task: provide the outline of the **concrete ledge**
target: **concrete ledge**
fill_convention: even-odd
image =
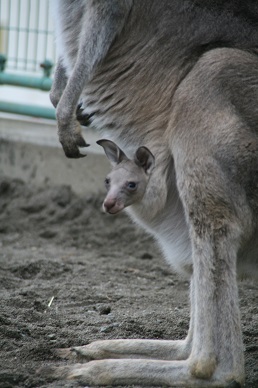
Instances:
[[[25,119],[22,117],[2,114],[0,117],[0,174],[15,178],[19,178],[31,184],[38,184],[55,185],[64,184],[71,185],[72,189],[79,194],[97,193],[104,190],[104,177],[110,169],[109,163],[103,153],[102,149],[95,143],[98,138],[92,130],[85,130],[84,135],[87,140],[92,146],[88,148],[88,155],[84,158],[74,160],[66,158],[57,139],[57,133],[55,121],[36,119]]]

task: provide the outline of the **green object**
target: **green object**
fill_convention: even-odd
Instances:
[[[56,116],[55,115],[55,110],[52,108],[30,105],[0,101],[0,111],[8,113],[24,115],[29,116],[38,117],[55,120]]]
[[[0,85],[8,85],[25,87],[43,90],[48,92],[51,88],[52,83],[52,79],[48,77],[38,77],[25,75],[13,74],[4,72],[0,72]]]

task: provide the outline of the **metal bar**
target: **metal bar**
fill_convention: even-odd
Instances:
[[[43,107],[39,106],[22,104],[6,102],[4,101],[0,101],[0,111],[8,113],[18,114],[23,115],[37,117],[49,119],[54,119],[55,121],[55,110],[52,108]]]
[[[46,23],[45,24],[45,32],[44,49],[44,58],[47,58],[47,44],[49,29],[49,2],[47,2],[46,8],[45,19]]]
[[[29,30],[28,30],[26,31],[25,32],[25,47],[24,54],[25,58],[25,62],[24,66],[26,70],[28,66],[28,56],[29,38]],[[31,2],[30,0],[29,0],[27,6],[27,13],[26,24],[29,25],[30,16]],[[19,30],[22,31],[22,29]],[[18,70],[18,65],[17,68]]]
[[[18,2],[17,13],[17,19],[16,24],[17,22],[16,35],[16,59],[15,64],[17,68],[18,60],[18,54],[19,46],[20,36],[19,32],[21,25],[20,27],[21,21],[20,17],[21,13],[21,1]]]
[[[47,77],[35,77],[22,75],[6,73],[7,72],[0,72],[0,85],[8,85],[25,87],[43,90],[48,92],[51,88],[52,84],[52,79],[51,79]]]
[[[45,34],[46,32],[46,31],[42,29],[30,28],[26,28],[22,27],[18,30],[21,32],[27,32],[34,33]],[[1,28],[4,29],[11,31],[17,31],[17,27],[10,26],[10,28],[8,25],[8,28],[4,27]]]
[[[34,59],[26,59],[25,57],[23,58],[19,58],[20,62],[22,60],[27,62],[25,63],[29,63],[32,64],[36,63],[36,60]],[[12,56],[8,57],[8,58],[9,61],[13,61],[13,63],[16,59],[16,57],[10,57]],[[20,68],[24,69],[23,68],[22,66],[24,66],[20,64],[20,66],[18,63],[17,69]],[[13,68],[17,68],[14,66],[13,64]]]
[[[34,70],[35,71],[37,70],[36,65],[38,58],[38,43],[39,43],[38,41],[39,33],[37,29],[35,33],[34,48],[34,57],[36,61],[34,67],[33,71]],[[39,26],[39,0],[37,2],[37,7],[36,22],[36,26]]]
[[[6,47],[5,48],[6,52],[6,56],[10,56],[9,49],[9,44],[10,38],[9,40],[10,36],[9,38],[10,33],[9,28],[7,28],[6,33],[6,39],[5,43]],[[8,4],[9,5],[7,11],[7,21],[8,19],[7,25],[10,26],[11,14],[11,0],[10,0]]]

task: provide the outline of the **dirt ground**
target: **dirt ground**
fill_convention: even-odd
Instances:
[[[53,349],[86,344],[97,339],[124,338],[145,338],[160,339],[183,338],[187,332],[189,315],[188,300],[188,283],[173,275],[150,238],[132,224],[124,214],[113,217],[101,213],[101,204],[104,193],[95,196],[77,197],[68,186],[50,187],[32,187],[19,180],[12,180],[0,177],[0,285],[1,289],[0,312],[0,388],[22,387],[65,388],[79,387],[79,382],[53,381],[35,373],[43,364],[58,365],[67,362],[58,358]],[[258,285],[248,281],[242,281],[239,286],[245,348],[247,378],[245,387],[252,388],[258,387],[258,334],[257,330],[258,312]]]

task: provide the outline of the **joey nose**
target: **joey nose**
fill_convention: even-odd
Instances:
[[[122,210],[124,209],[124,203],[121,202],[116,199],[108,198],[106,198],[103,203],[103,210],[106,212],[110,214],[116,214]]]
[[[115,205],[116,201],[113,199],[105,199],[103,203],[103,208],[105,212],[109,212],[111,208],[112,209]]]

